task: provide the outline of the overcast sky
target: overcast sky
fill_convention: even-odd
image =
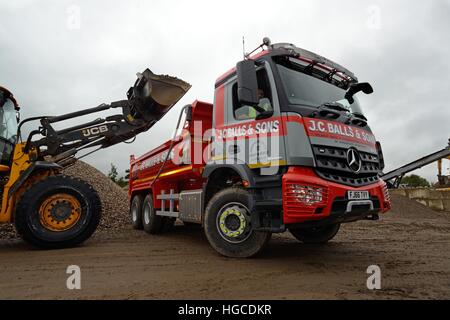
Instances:
[[[122,1],[0,0],[0,84],[9,88],[20,102],[22,118],[39,115],[55,115],[125,98],[125,93],[135,79],[135,73],[148,67],[155,72],[178,76],[194,86],[171,112],[148,132],[139,136],[134,144],[115,146],[89,157],[87,161],[106,173],[112,161],[122,171],[128,167],[130,153],[140,155],[170,138],[175,121],[182,106],[195,100],[213,101],[214,80],[242,58],[242,35],[246,38],[247,51],[257,46],[264,36],[269,36],[273,42],[289,42],[318,53],[343,65],[355,73],[361,81],[370,81],[375,89],[375,94],[361,98],[366,115],[377,138],[382,142],[388,169],[392,169],[407,162],[446,146],[450,133],[450,0],[418,1],[324,1],[266,1],[262,0],[254,1]],[[436,164],[416,172],[432,181],[436,181]]]

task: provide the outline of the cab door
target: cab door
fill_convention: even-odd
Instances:
[[[256,106],[241,105],[238,100],[237,93],[237,81],[236,76],[227,82],[224,87],[224,126],[220,133],[224,145],[222,146],[225,158],[228,163],[246,164],[250,169],[259,170],[261,175],[270,175],[278,173],[279,167],[286,164],[283,131],[281,120],[281,112],[273,76],[269,64],[265,63],[264,65],[257,68],[258,90],[258,96],[259,104]]]

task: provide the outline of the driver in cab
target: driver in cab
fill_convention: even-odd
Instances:
[[[258,89],[258,96],[259,102],[257,107],[256,108],[251,106],[243,106],[236,110],[235,114],[237,120],[241,120],[254,119],[260,114],[264,112],[270,111],[274,111],[270,101],[267,97],[265,93],[262,89]]]

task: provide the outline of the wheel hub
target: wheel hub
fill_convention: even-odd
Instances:
[[[132,209],[132,218],[135,223],[138,219],[137,208],[133,206]]]
[[[218,228],[220,233],[225,240],[232,242],[241,242],[246,240],[250,234],[250,225],[249,221],[248,210],[243,206],[235,204],[227,206],[221,210],[218,216]]]
[[[150,215],[151,209],[147,204],[144,209],[144,216],[145,224],[150,224]]]
[[[58,203],[54,206],[51,209],[51,217],[55,220],[59,222],[61,222],[67,219],[68,219],[71,214],[72,210],[72,208],[70,204],[66,202],[61,202],[63,203]]]
[[[79,201],[74,196],[67,194],[56,194],[44,200],[39,209],[40,219],[41,223],[46,229],[57,232],[60,232],[68,230],[74,226],[79,220],[81,216],[81,206]]]
[[[232,214],[228,216],[225,219],[224,223],[226,228],[232,231],[238,231],[241,227],[245,227],[245,221],[241,221],[241,219],[236,215]]]

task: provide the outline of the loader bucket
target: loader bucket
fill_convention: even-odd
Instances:
[[[6,99],[10,99],[11,101],[14,105],[16,110],[19,111],[19,109],[20,109],[18,104],[12,93],[7,89],[1,86],[0,87],[0,107],[2,107],[4,102],[6,102]]]
[[[190,84],[177,78],[165,75],[157,75],[148,69],[147,69],[142,73],[137,73],[138,78],[134,86],[128,91],[128,98],[133,115],[133,117],[149,122],[157,121],[169,111],[186,93],[191,88]]]

